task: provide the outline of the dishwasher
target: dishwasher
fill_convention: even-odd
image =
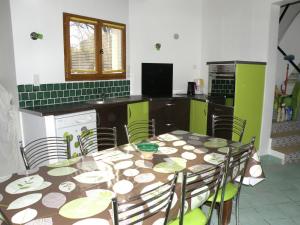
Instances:
[[[77,138],[78,135],[82,135],[86,131],[90,129],[94,129],[97,127],[96,116],[96,111],[94,110],[81,111],[83,112],[70,113],[56,116],[54,115],[42,116],[25,112],[21,112],[20,115],[22,123],[21,124],[22,141],[23,145],[25,145],[34,140],[44,137],[70,137],[70,146],[71,156],[74,157],[81,153],[80,149],[80,145]],[[95,137],[95,140],[89,140],[92,141],[97,141]]]
[[[80,135],[84,134],[87,130],[96,128],[96,114],[95,110],[89,110],[89,111],[67,114],[59,116],[56,116],[55,119],[56,135],[59,137],[65,137],[69,136],[70,141],[70,145],[71,155],[73,157],[81,153],[80,150],[80,144],[79,144],[77,136]],[[96,140],[89,140],[92,141],[98,141]]]

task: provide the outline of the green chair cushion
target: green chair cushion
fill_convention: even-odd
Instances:
[[[205,225],[207,222],[207,218],[203,211],[201,209],[197,208],[194,209],[188,212],[184,215],[184,225]],[[176,220],[170,222],[168,225],[179,225],[179,219],[176,219]]]
[[[224,201],[226,201],[234,198],[238,191],[238,190],[237,186],[230,182],[226,184],[225,194],[224,197]],[[221,196],[222,190],[220,189],[217,196],[216,202],[220,203],[221,201]],[[212,201],[214,196],[211,196],[208,200],[208,201]]]

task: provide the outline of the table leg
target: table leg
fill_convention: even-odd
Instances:
[[[223,219],[222,224],[223,225],[228,225],[230,222],[232,207],[232,200],[227,200],[229,201],[224,201],[223,210],[222,214],[223,212],[222,221]]]

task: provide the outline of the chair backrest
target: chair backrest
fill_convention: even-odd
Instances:
[[[146,191],[138,195],[134,196],[130,198],[125,202],[119,202],[116,198],[112,199],[113,211],[114,225],[124,224],[129,225],[137,224],[142,221],[145,221],[149,218],[155,215],[165,209],[165,216],[164,225],[166,225],[168,221],[168,218],[175,190],[177,179],[178,174],[175,172],[173,179],[166,183],[160,185],[155,188]],[[147,224],[146,222],[143,224]]]
[[[209,211],[207,215],[207,224],[209,224],[211,219],[212,214],[215,204],[217,196],[218,191],[221,183],[225,168],[226,164],[229,161],[226,157],[224,162],[216,166],[213,166],[201,171],[195,173],[191,173],[183,172],[183,178],[181,196],[181,204],[179,222],[180,225],[184,225],[184,209],[185,201],[189,199],[196,198],[200,196],[202,200],[202,204],[211,196],[213,196],[213,200],[210,202],[210,206]],[[199,205],[195,206],[199,208]]]
[[[68,137],[67,138],[57,137],[45,137],[47,138],[43,138],[37,139],[29,143],[25,146],[21,144],[20,148],[23,159],[26,169],[30,169],[38,167],[44,165],[48,164],[50,160],[60,160],[67,159],[71,158],[70,147],[70,141]]]
[[[91,153],[100,151],[106,149],[110,148],[117,147],[117,134],[116,127],[109,128],[107,127],[100,127],[98,128],[86,130],[82,135],[77,136],[78,140],[80,144],[80,148],[82,155],[87,155]]]
[[[213,114],[212,117],[212,136],[217,137],[229,139],[234,139],[235,135],[240,143],[242,140],[246,124],[246,120],[234,116],[224,115],[217,115]]]
[[[134,121],[125,126],[126,136],[127,134],[128,143],[137,143],[144,140],[155,137],[155,120],[153,119],[149,120],[140,120]]]
[[[236,177],[240,176],[240,179],[238,185],[238,195],[241,189],[244,177],[248,162],[251,155],[252,150],[254,149],[255,137],[252,137],[250,143],[243,145],[239,147],[230,148],[229,153],[228,151],[227,157],[230,159],[228,164],[227,164],[225,168],[225,172],[222,185],[221,188],[222,192],[221,196],[220,211],[224,210],[223,209],[223,205],[226,188],[227,181],[233,181]],[[219,220],[222,221],[222,218]],[[222,215],[221,213],[220,216]]]
[[[256,137],[252,137],[250,142],[239,147],[231,147],[229,153],[230,161],[228,165],[225,169],[225,175],[227,176],[226,180],[232,180],[238,176],[241,176],[239,184],[239,186],[241,186],[245,173],[248,161],[254,148],[255,138]]]

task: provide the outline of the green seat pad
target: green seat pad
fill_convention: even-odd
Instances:
[[[237,185],[236,187],[233,183],[230,182],[226,184],[225,194],[224,197],[224,201],[226,201],[234,198],[238,191]],[[216,202],[221,202],[221,196],[222,190],[221,188],[218,192],[218,193],[217,197]],[[213,200],[213,196],[211,196],[208,200],[208,201],[212,201]]]
[[[207,218],[206,216],[201,209],[197,208],[194,209],[188,212],[184,215],[184,225],[205,225],[207,222]],[[167,224],[169,225],[179,225],[179,219],[177,219],[173,221],[169,223]]]

